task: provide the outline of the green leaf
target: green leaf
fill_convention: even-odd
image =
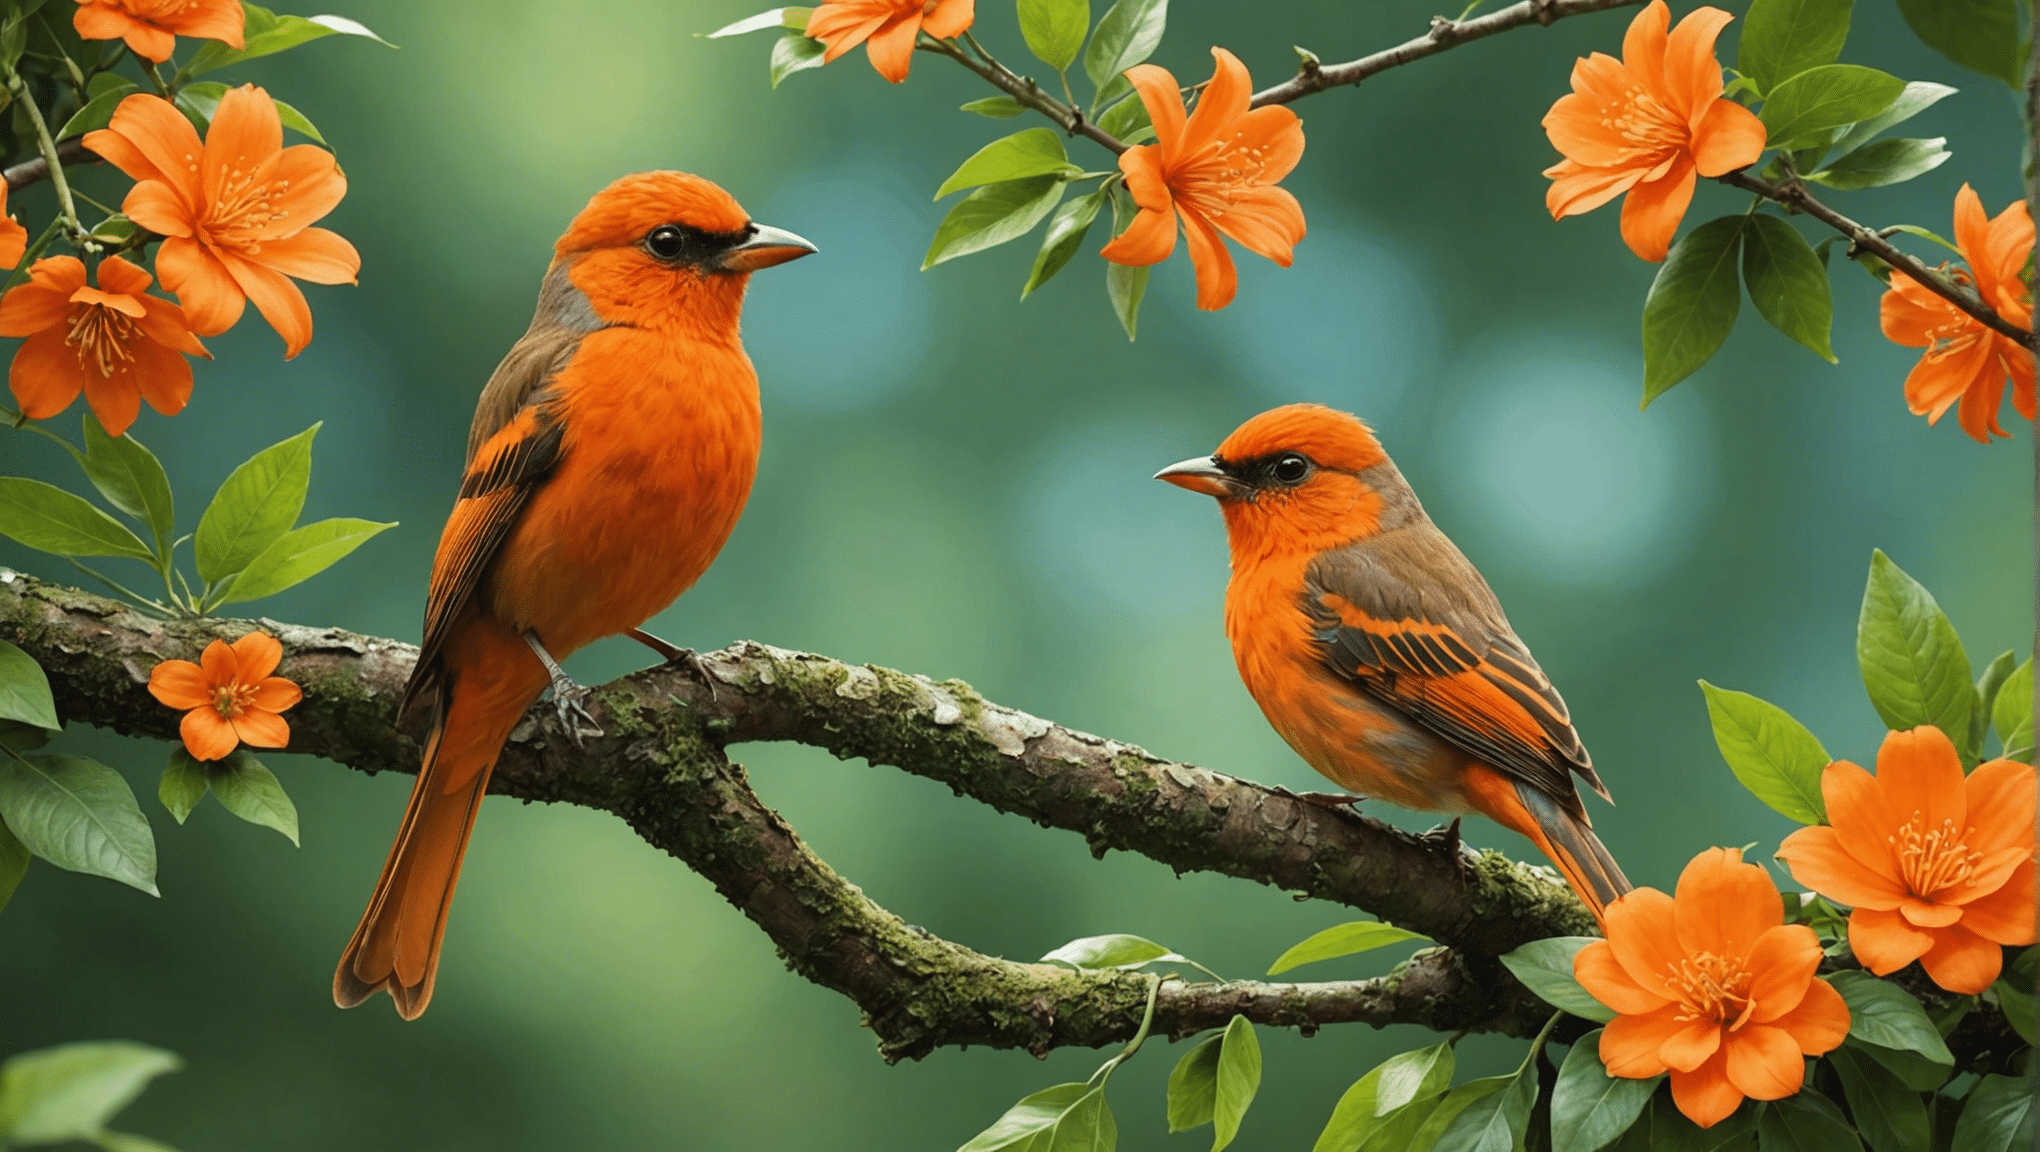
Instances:
[[[791,33],[776,41],[769,59],[768,73],[771,86],[776,89],[787,76],[797,72],[821,67],[825,62],[826,45],[799,33]]]
[[[158,458],[129,434],[117,438],[109,436],[94,416],[87,412],[82,421],[85,451],[79,463],[99,493],[118,510],[150,525],[157,555],[167,557],[174,528],[174,503],[168,477]]]
[[[1516,1075],[1490,1078],[1496,1087],[1478,1093],[1442,1128],[1433,1152],[1512,1152],[1523,1147],[1524,1137],[1537,1094],[1537,1076],[1535,1061],[1530,1061]],[[1456,1096],[1486,1082],[1477,1080],[1458,1088],[1452,1095]]]
[[[159,782],[158,799],[181,826],[208,792],[207,767],[193,758],[186,749],[179,745],[173,749]]]
[[[1645,373],[1644,406],[1697,370],[1722,346],[1733,327],[1739,307],[1737,260],[1745,217],[1722,217],[1693,229],[1673,246],[1646,296],[1643,318]]]
[[[0,746],[20,751],[27,751],[42,747],[48,743],[53,732],[40,726],[9,720],[0,720]]]
[[[1845,1044],[1881,1064],[1909,1089],[1916,1092],[1932,1092],[1952,1078],[1951,1065],[1936,1063],[1913,1051],[1885,1047],[1866,1043],[1851,1037]]]
[[[1752,695],[1717,687],[1701,680],[1716,743],[1737,779],[1755,796],[1780,813],[1802,824],[1822,824],[1826,817],[1821,788],[1822,772],[1832,759],[1809,729],[1782,709]]]
[[[1051,174],[991,184],[975,190],[955,205],[940,224],[923,265],[923,271],[945,261],[1002,244],[1029,232],[1062,198],[1066,185],[1060,176]]]
[[[1758,116],[1767,130],[1767,147],[1787,150],[1828,144],[1835,128],[1866,120],[1888,110],[1904,90],[1906,82],[1884,72],[1857,65],[1829,64],[1809,69],[1783,81],[1770,90]]]
[[[304,114],[292,105],[279,100],[273,100],[282,126],[298,133],[322,145],[327,143],[320,132]]]
[[[1774,327],[1831,363],[1838,361],[1830,346],[1832,303],[1827,272],[1797,229],[1780,217],[1759,212],[1749,217],[1743,234],[1742,269],[1749,296],[1760,314]]]
[[[1349,1144],[1336,1152],[1407,1152],[1420,1146],[1416,1143],[1418,1136],[1438,1113],[1445,1098],[1442,1094],[1414,1100],[1379,1116],[1376,1126],[1355,1149]]]
[[[1069,162],[1060,137],[1049,128],[1031,128],[989,143],[969,158],[939,187],[934,199],[938,200],[962,189],[1055,173],[1072,173],[1079,170]]]
[[[1866,1055],[1845,1046],[1830,1053],[1828,1059],[1837,1072],[1857,1130],[1872,1152],[1928,1152],[1932,1129],[1927,1111],[1920,1095],[1910,1089],[1886,1068]]]
[[[1027,112],[1027,107],[1011,97],[1001,96],[994,96],[971,101],[960,106],[960,110],[993,119],[1006,119],[1019,116]]]
[[[1154,136],[1151,118],[1143,102],[1137,96],[1128,96],[1111,105],[1095,118],[1100,129],[1130,145],[1137,144]]]
[[[394,522],[382,523],[350,518],[333,518],[319,521],[287,532],[252,559],[230,587],[220,603],[248,602],[280,592],[318,574],[377,534],[393,526]]]
[[[1219,1032],[1195,1045],[1181,1057],[1170,1074],[1167,1087],[1167,1119],[1170,1133],[1184,1131],[1212,1121],[1216,1099],[1219,1056],[1224,1034]]]
[[[1971,732],[1970,717],[1976,701],[1970,664],[1956,631],[1931,594],[1879,550],[1874,552],[1859,621],[1857,652],[1866,689],[1877,712],[1892,731],[1905,731],[1925,724],[1939,727],[1973,761],[1977,749],[1967,746]]]
[[[1580,950],[1597,939],[1593,937],[1557,937],[1530,942],[1498,958],[1527,988],[1554,1007],[1589,1020],[1605,1023],[1613,1019],[1616,1014],[1589,994],[1574,978],[1574,959]]]
[[[1752,0],[1740,38],[1736,69],[1756,81],[1761,91],[1769,91],[1781,81],[1814,67],[1831,63],[1838,57],[1848,34],[1853,0]]]
[[[1964,1152],[2011,1152],[2016,1149],[2026,1152],[2036,1145],[2036,1122],[2040,1122],[2033,1087],[2029,1078],[1991,1074],[1983,1076],[1970,1093],[1955,1128],[1953,1147]]]
[[[1609,1076],[1598,1050],[1601,1030],[1596,1029],[1575,1040],[1559,1072],[1550,1097],[1552,1147],[1570,1152],[1598,1152],[1619,1138],[1642,1115],[1660,1078],[1638,1079]]]
[[[1991,986],[2004,1016],[2016,1033],[2030,1045],[2036,1042],[2035,995],[2031,983],[2016,983],[2007,978],[2002,977]]]
[[[1912,179],[1939,166],[1949,158],[1945,137],[1927,139],[1900,138],[1873,142],[1847,153],[1820,170],[1807,175],[1807,179],[1840,190],[1858,190],[1888,185]]]
[[[337,34],[367,38],[392,48],[396,47],[356,21],[342,17],[325,15],[308,18],[276,14],[253,4],[244,4],[244,48],[237,50],[217,41],[207,41],[180,71],[181,76],[198,76],[250,60],[288,50],[314,40]]]
[[[2009,676],[1997,692],[1992,708],[1992,721],[2003,748],[2003,758],[2031,763],[2033,759],[2034,736],[2032,660],[2028,658]]]
[[[58,555],[127,557],[146,561],[154,559],[151,550],[135,533],[84,499],[38,480],[12,477],[0,477],[0,533],[26,546]]]
[[[1427,937],[1379,922],[1361,921],[1342,924],[1321,931],[1288,949],[1270,967],[1267,974],[1274,975],[1307,964],[1364,952],[1413,939],[1429,941]]]
[[[207,780],[213,793],[228,811],[247,822],[272,829],[286,836],[294,846],[299,845],[299,826],[297,810],[274,773],[244,749],[239,749],[221,761],[206,765]]]
[[[1182,961],[1183,957],[1150,940],[1130,934],[1108,934],[1074,940],[1044,955],[1040,962],[1065,964],[1073,968],[1091,970],[1114,969],[1132,969],[1154,961]]]
[[[706,35],[705,38],[720,38],[744,34],[765,29],[781,28],[803,31],[813,11],[813,7],[782,7],[765,11],[732,23]]]
[[[1833,147],[1837,154],[1846,154],[1857,149],[1885,130],[1909,119],[1959,90],[1949,86],[1923,81],[1908,82],[1898,98],[1882,113],[1854,124],[1834,141]]]
[[[1214,1137],[1212,1152],[1218,1152],[1231,1144],[1257,1092],[1262,1077],[1262,1057],[1253,1026],[1244,1016],[1234,1015],[1224,1032],[1216,1072],[1216,1091],[1213,1111]]]
[[[30,852],[64,869],[113,879],[152,895],[160,895],[155,883],[156,855],[152,833],[125,780],[111,768],[90,759],[72,756],[8,757],[0,761],[0,816]]]
[[[1023,301],[1033,291],[1059,272],[1077,252],[1097,214],[1110,194],[1101,189],[1060,204],[1050,219],[1042,245],[1022,294]]]
[[[1957,63],[2000,79],[2016,90],[2021,84],[2023,47],[2019,31],[2015,0],[1899,0],[1898,7],[1919,39]]]
[[[1984,739],[1994,713],[1996,700],[2005,683],[2018,668],[2017,653],[2008,649],[1992,660],[1978,677],[1976,684],[1977,706],[1972,715],[1970,744],[1980,751],[1984,745]]]
[[[1072,1152],[1109,1152],[1116,1145],[1116,1126],[1104,1096],[1104,1087],[1068,1082],[1033,1093],[1008,1110],[998,1121],[962,1146],[957,1152]]]
[[[0,910],[4,908],[26,873],[31,856],[27,848],[7,827],[4,821],[0,821]]]
[[[174,1148],[152,1138],[129,1133],[102,1131],[92,1138],[104,1152],[177,1152]]]
[[[1130,342],[1136,339],[1139,311],[1149,278],[1150,267],[1131,267],[1108,262],[1105,277],[1108,297]],[[1131,224],[1137,209],[1123,185],[1113,188],[1111,200],[1113,211],[1115,237]]]
[[[313,440],[321,425],[316,423],[303,432],[263,450],[236,468],[226,479],[201,517],[194,542],[198,573],[211,584],[239,572],[290,529],[302,509],[309,483]]]
[[[1090,24],[1090,0],[1017,0],[1018,19],[1024,39],[1035,56],[1059,72],[1068,68],[1080,51]]]
[[[137,85],[124,82],[118,86],[102,92],[92,98],[67,120],[54,137],[60,140],[81,135],[107,126],[114,111],[122,100],[139,90]]]
[[[1630,1128],[1616,1145],[1617,1152],[1755,1152],[1754,1114],[1762,1105],[1752,1100],[1709,1129],[1700,1128],[1678,1111],[1667,1086],[1658,1090],[1652,1097],[1647,1115]]]
[[[183,1061],[172,1053],[134,1042],[107,1041],[69,1044],[17,1054],[0,1066],[0,1130],[13,1145],[27,1145],[96,1138],[111,1118],[134,1100],[152,1079],[182,1067]]]
[[[1378,1116],[1383,1116],[1412,1102],[1441,1094],[1448,1089],[1455,1069],[1455,1054],[1451,1044],[1442,1042],[1425,1048],[1403,1053],[1391,1058],[1378,1067],[1378,1085],[1375,1091],[1375,1111]]]
[[[24,651],[8,641],[0,640],[0,720],[16,721],[42,729],[58,730],[61,726],[56,713],[52,694],[46,675],[38,663]]]
[[[1101,90],[1128,68],[1147,60],[1159,45],[1166,26],[1168,0],[1118,0],[1100,19],[1084,57],[1084,69],[1094,85]]]
[[[1838,1108],[1819,1093],[1803,1091],[1795,1095],[1771,1102],[1763,1110],[1758,1122],[1760,1152],[1860,1152],[1861,1144]]]
[[[1939,1065],[1953,1066],[1954,1057],[1920,1003],[1897,985],[1860,971],[1845,971],[1827,978],[1847,1003],[1851,1017],[1849,1036],[1865,1043],[1913,1052]]]
[[[1398,1141],[1391,1146],[1398,1150],[1409,1147],[1408,1139],[1427,1120],[1439,1097],[1450,1085],[1455,1063],[1452,1045],[1445,1043],[1397,1055],[1368,1072],[1342,1095],[1312,1152],[1352,1152],[1356,1149],[1371,1149],[1376,1139]]]

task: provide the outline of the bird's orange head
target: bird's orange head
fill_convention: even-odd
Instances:
[[[1371,430],[1355,416],[1315,404],[1295,404],[1260,413],[1236,429],[1211,456],[1186,460],[1162,470],[1155,478],[1219,499],[1236,563],[1254,557],[1317,552],[1369,536],[1379,529],[1388,487],[1403,488],[1400,480]]]
[[[814,253],[814,245],[789,232],[754,222],[732,196],[707,179],[676,171],[651,171],[624,176],[593,196],[555,245],[555,263],[567,265],[571,279],[605,322],[664,328],[675,324],[705,335],[734,335],[748,273]]]

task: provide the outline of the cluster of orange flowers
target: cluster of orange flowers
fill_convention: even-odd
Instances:
[[[1709,849],[1686,866],[1673,896],[1641,887],[1608,906],[1605,940],[1589,944],[1575,958],[1575,976],[1587,991],[1619,1015],[1603,1031],[1599,1050],[1610,1076],[1647,1079],[1669,1072],[1675,1104],[1696,1124],[1709,1128],[1734,1112],[1744,1098],[1771,1100],[1797,1093],[1803,1083],[1804,1058],[1832,1051],[1849,1033],[1849,1012],[1839,993],[1815,976],[1823,951],[1812,928],[1784,922],[1782,897],[1767,873],[1732,849]],[[1856,960],[1881,977],[1919,960],[1929,977],[1946,990],[1970,996],[1988,989],[2001,973],[2002,946],[2035,943],[2035,767],[2005,759],[1987,762],[1965,776],[1957,750],[1939,728],[1890,733],[1880,750],[1876,775],[1845,761],[1829,765],[1821,781],[1830,824],[1802,829],[1788,837],[1778,853],[1798,882],[1852,910],[1847,936]]]
[[[148,294],[149,273],[117,255],[101,259],[92,284],[81,261],[68,255],[37,260],[27,281],[0,298],[0,335],[27,338],[11,363],[8,385],[25,416],[46,420],[67,408],[81,393],[109,435],[122,435],[133,422],[143,401],[165,416],[181,411],[192,390],[189,356],[209,356],[197,337],[221,334],[236,324],[249,301],[284,339],[289,359],[312,339],[312,317],[295,279],[325,284],[354,283],[361,262],[346,239],[314,224],[339,204],[347,185],[331,153],[311,144],[284,147],[278,108],[264,90],[251,85],[226,92],[203,139],[174,104],[156,95],[132,94],[117,107],[107,128],[86,134],[83,144],[136,181],[121,206],[126,217],[161,241],[155,271],[176,302]],[[176,35],[201,36],[241,46],[243,21],[240,0],[80,0],[73,20],[82,37],[124,40],[135,53],[154,62],[169,58]],[[0,266],[18,266],[25,248],[26,230],[7,217],[0,227]]]

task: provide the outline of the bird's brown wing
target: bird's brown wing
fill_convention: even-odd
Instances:
[[[1563,700],[1509,625],[1490,589],[1461,553],[1426,520],[1322,554],[1307,568],[1305,597],[1323,657],[1334,670],[1487,765],[1532,786],[1573,809],[1581,807],[1571,775],[1576,773],[1603,796],[1607,795],[1572,724]]]

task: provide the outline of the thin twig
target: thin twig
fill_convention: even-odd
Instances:
[[[1054,98],[1030,78],[1021,77],[993,59],[979,60],[952,42],[923,35],[917,45],[919,50],[945,56],[961,64],[1022,104],[1045,115],[1073,136],[1079,135],[1089,138],[1116,154],[1126,152],[1128,145],[1099,127],[1079,109]]]
[[[39,152],[45,163],[49,177],[53,182],[62,218],[74,237],[82,236],[85,231],[79,221],[68,181],[63,169],[63,160],[40,109],[21,77],[10,69],[7,75],[8,86],[18,104],[25,108],[36,134]]]

